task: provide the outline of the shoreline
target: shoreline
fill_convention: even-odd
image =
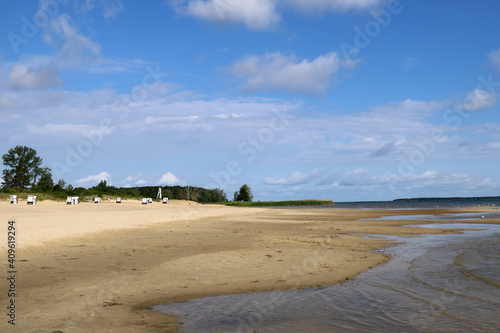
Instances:
[[[2,222],[17,214],[20,226],[18,259],[19,281],[19,300],[18,328],[25,332],[75,331],[131,332],[136,331],[161,332],[177,332],[179,325],[175,317],[148,310],[150,306],[209,296],[329,286],[350,280],[361,273],[387,262],[388,256],[373,251],[391,245],[390,241],[372,238],[366,239],[354,234],[383,234],[413,237],[426,233],[447,233],[451,230],[404,227],[414,221],[360,221],[360,219],[379,217],[383,215],[415,215],[415,210],[401,211],[380,210],[266,209],[199,206],[186,204],[142,207],[134,201],[118,208],[116,204],[82,205],[78,212],[58,203],[42,203],[34,207],[5,207],[0,203]],[[489,211],[488,208],[425,210],[425,214],[439,214],[478,211]],[[60,230],[45,229],[47,235],[35,236],[45,225],[66,226]],[[499,223],[498,220],[481,220],[476,223]],[[7,301],[6,296],[1,294],[0,305]],[[6,290],[6,282],[2,281],[0,290]],[[7,327],[5,319],[0,325],[1,330]],[[6,261],[1,268],[5,273]],[[2,238],[0,245],[7,243]]]

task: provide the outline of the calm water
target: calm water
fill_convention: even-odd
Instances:
[[[153,310],[177,315],[184,324],[182,332],[276,332],[473,332],[500,332],[500,226],[456,223],[449,227],[480,229],[452,235],[425,235],[421,238],[409,238],[387,237],[395,240],[398,244],[383,251],[394,257],[389,263],[362,274],[350,282],[325,288],[213,297],[198,299],[182,303],[154,306]],[[448,227],[445,223],[437,226]]]
[[[337,208],[378,209],[378,208],[385,209],[408,209],[443,208],[466,207],[489,206],[493,206],[500,207],[500,200],[494,199],[473,200],[466,198],[461,199],[439,200],[432,200],[419,202],[417,201],[376,201],[354,202],[335,202],[335,206],[330,206],[330,208]]]

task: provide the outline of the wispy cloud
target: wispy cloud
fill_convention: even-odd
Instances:
[[[79,135],[83,131],[87,130],[88,131],[93,127],[85,125],[65,124],[59,124],[49,123],[40,126],[36,125],[29,124],[25,125],[25,128],[28,133],[38,135],[43,135],[58,136],[63,138],[68,136]]]
[[[402,60],[400,67],[405,70],[410,70],[420,65],[423,62],[419,59],[414,57],[408,57]]]
[[[86,13],[91,12],[96,9],[101,9],[104,18],[116,18],[117,14],[124,10],[124,6],[122,0],[87,0],[83,1],[80,1],[75,4],[81,12]]]
[[[264,185],[297,185],[304,184],[309,182],[313,179],[317,178],[320,174],[318,170],[314,170],[312,173],[306,174],[296,171],[286,178],[264,178]]]
[[[500,49],[497,50],[493,51],[488,54],[488,57],[490,61],[496,68],[500,73]]]
[[[345,12],[351,10],[364,11],[372,9],[383,5],[389,1],[385,0],[311,0],[307,1],[299,0],[286,0],[282,1],[282,5],[290,6],[300,11],[319,13],[322,13],[330,11],[341,12]]]
[[[143,175],[139,175],[135,176],[129,176],[127,177],[119,183],[121,186],[126,187],[131,187],[132,185],[133,184],[137,186],[147,185],[148,183],[145,179],[141,178],[142,176]]]
[[[375,151],[371,153],[370,152],[370,157],[377,158],[375,157],[380,157],[388,155],[393,152],[397,150],[396,143],[395,141],[389,141],[380,148]]]
[[[75,24],[72,23],[71,17],[67,14],[61,14],[50,21],[45,30],[43,37],[44,41],[55,48],[57,50],[55,61],[60,68],[75,68],[79,66],[84,66],[96,60],[101,51],[101,46],[79,32]]]
[[[354,170],[349,172],[344,175],[340,182],[340,185],[344,186],[365,185],[366,185],[366,182],[365,177],[368,173],[368,170],[366,170],[362,168],[358,168]]]
[[[96,175],[88,175],[90,176],[84,178],[78,179],[74,182],[75,185],[80,186],[93,186],[98,185],[99,182],[103,180],[107,181],[108,183],[111,178],[111,176],[109,173],[105,172],[101,172],[100,174]]]

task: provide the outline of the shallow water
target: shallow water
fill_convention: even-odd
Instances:
[[[451,220],[455,221],[460,220],[467,220],[490,219],[500,219],[500,213],[459,213],[457,214],[433,215],[399,215],[383,216],[378,218],[364,219],[361,220],[405,220],[428,221],[447,221]]]
[[[460,228],[477,228],[462,234],[424,235],[420,238],[387,237],[396,240],[397,244],[383,251],[394,257],[389,263],[362,274],[350,282],[325,288],[212,297],[197,299],[186,302],[154,306],[152,310],[177,315],[183,323],[182,332],[255,332],[446,332],[500,332],[500,254],[500,225],[481,225],[461,223]],[[440,223],[440,227],[450,227]]]

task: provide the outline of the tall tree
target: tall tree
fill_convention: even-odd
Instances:
[[[7,167],[3,171],[3,188],[16,188],[21,189],[30,188],[36,184],[36,180],[40,176],[42,160],[37,154],[35,150],[26,146],[17,146],[9,150],[6,154],[2,155],[3,164]]]
[[[54,183],[52,178],[51,169],[47,167],[45,167],[41,169],[40,176],[36,186],[38,191],[47,192],[52,191],[54,188]]]
[[[237,201],[241,201],[250,202],[253,200],[253,196],[251,190],[251,188],[246,184],[245,184],[240,188],[239,192],[238,199]]]

